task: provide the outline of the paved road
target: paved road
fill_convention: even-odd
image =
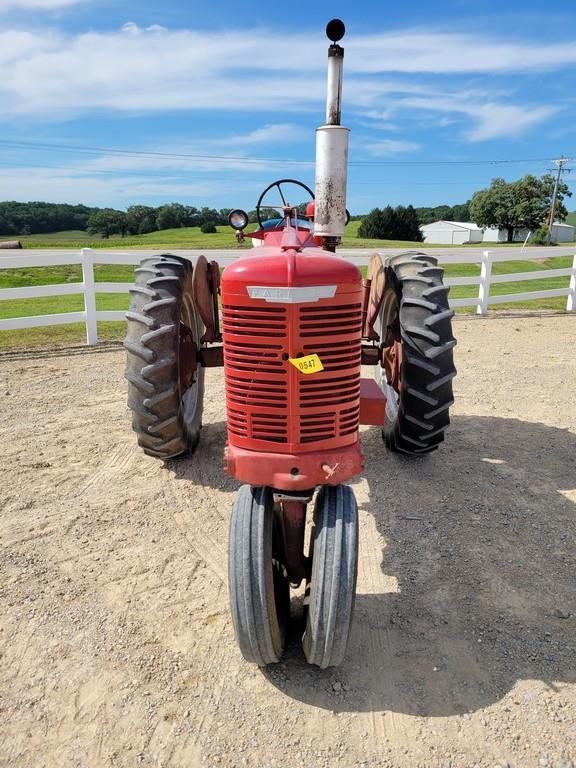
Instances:
[[[487,250],[496,255],[517,259],[543,258],[554,256],[574,255],[576,251],[576,243],[567,246],[543,247],[492,248],[487,245],[483,247],[427,247],[423,244],[415,244],[414,248],[434,255],[442,260],[441,256],[477,256],[479,261],[483,252]],[[78,249],[29,249],[24,251],[4,251],[0,256],[0,267],[17,266],[14,262],[23,263],[37,257],[60,256],[59,263],[65,263],[62,258],[70,250],[79,254]],[[231,260],[248,251],[236,249],[169,249],[173,254],[191,257],[204,254],[224,265]],[[376,251],[390,255],[405,252],[407,248],[385,248],[355,249],[341,248],[338,252],[341,256],[349,258],[366,258]],[[137,263],[143,256],[159,252],[159,250],[130,250],[109,249],[111,253],[127,253],[126,263]],[[98,262],[98,253],[103,254],[104,249],[95,249],[94,253]]]

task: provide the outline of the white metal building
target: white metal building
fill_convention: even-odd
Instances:
[[[496,243],[507,242],[507,233],[506,229],[489,228],[483,229],[474,223],[440,220],[426,225],[421,225],[420,229],[426,243],[445,244],[485,243]],[[569,243],[574,241],[576,228],[571,225],[559,222],[555,222],[552,226],[551,238],[553,243]],[[514,242],[524,242],[529,234],[533,237],[535,233],[525,229],[519,229],[514,232]]]
[[[571,225],[559,222],[555,222],[552,226],[551,235],[552,242],[559,243],[573,242],[575,237],[575,227]],[[485,228],[484,233],[483,242],[507,242],[507,233],[506,229],[489,228]],[[514,231],[514,242],[524,242],[529,234],[533,236],[536,232],[525,229],[520,229]]]
[[[557,243],[568,242],[573,242],[575,238],[575,227],[566,223],[554,222],[551,229],[551,236],[552,241]]]
[[[473,242],[482,242],[483,236],[483,230],[474,223],[473,223],[441,220],[420,226],[425,242],[429,243],[452,244],[461,244]]]

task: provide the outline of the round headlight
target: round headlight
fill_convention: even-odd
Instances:
[[[234,230],[239,230],[243,229],[247,226],[249,222],[247,213],[240,209],[236,209],[230,212],[228,220],[230,225]]]

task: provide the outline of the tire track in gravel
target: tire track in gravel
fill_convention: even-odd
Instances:
[[[218,622],[208,644],[208,654],[202,654],[200,670],[202,682],[191,705],[196,712],[203,712],[190,739],[191,746],[202,750],[209,737],[225,689],[231,682],[230,670],[235,665],[235,678],[238,673],[240,659],[235,643],[231,642],[232,629],[227,604],[227,521],[220,511],[224,504],[230,505],[226,494],[218,490],[209,489],[211,477],[205,468],[215,466],[209,455],[193,465],[193,476],[188,484],[172,474],[168,478],[164,473],[162,491],[173,519],[195,553],[220,582],[214,600],[216,605],[222,603],[226,605],[226,619]]]
[[[99,469],[88,478],[74,493],[80,496],[95,488],[101,487],[106,488],[115,480],[117,475],[127,471],[137,459],[134,447],[132,443],[124,442],[115,446],[104,460]]]
[[[383,692],[386,699],[401,700],[401,691],[396,683],[391,665],[394,658],[395,650],[390,630],[381,624],[388,619],[373,615],[371,604],[369,604],[369,620],[358,625],[362,648],[369,648],[373,666],[374,679],[370,683],[371,710],[369,720],[373,736],[380,744],[387,737],[398,743],[408,743],[410,739],[406,726],[404,715],[390,710],[385,720],[380,713]],[[367,480],[363,478],[353,484],[359,508],[359,514],[362,522],[361,547],[359,559],[359,573],[357,595],[385,595],[397,590],[381,566],[383,550],[385,555],[386,543],[378,531],[373,514],[362,508],[370,505],[370,488]]]
[[[194,499],[189,499],[189,504],[183,504],[180,494],[173,488],[171,482],[169,481],[164,484],[162,491],[168,507],[171,511],[171,515],[182,534],[186,539],[195,553],[220,580],[222,584],[227,584],[226,549],[225,542],[219,541],[207,531],[207,526],[211,521],[206,520],[206,515],[203,510],[207,506],[212,507],[210,498],[202,487],[195,487],[196,493]]]

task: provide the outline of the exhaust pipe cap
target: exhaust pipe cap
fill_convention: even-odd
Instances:
[[[344,36],[345,32],[345,26],[343,22],[339,19],[333,19],[329,21],[326,27],[326,34],[328,38],[332,43],[336,43],[341,40]]]

